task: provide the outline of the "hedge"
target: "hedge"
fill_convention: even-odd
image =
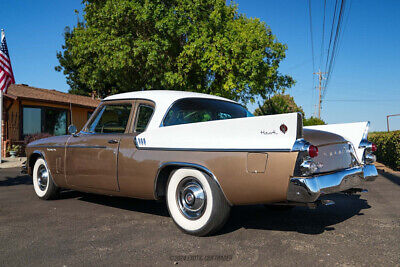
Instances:
[[[389,167],[395,170],[400,170],[400,131],[394,131],[392,132],[374,132],[369,134],[368,140],[376,144],[377,146],[377,150],[375,154],[377,157],[377,161],[384,164]]]

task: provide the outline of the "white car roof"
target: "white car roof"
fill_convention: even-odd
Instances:
[[[116,100],[135,99],[141,99],[153,101],[155,104],[155,110],[147,129],[154,129],[160,127],[160,126],[165,114],[171,105],[177,100],[185,98],[203,98],[219,100],[232,102],[233,103],[238,103],[234,101],[226,98],[206,94],[198,93],[183,91],[161,90],[147,90],[145,91],[139,91],[123,93],[110,96],[106,97],[104,101]]]
[[[135,99],[147,99],[152,101],[157,104],[161,102],[169,102],[170,105],[175,101],[182,98],[205,98],[221,100],[233,102],[237,103],[232,100],[225,98],[206,94],[191,92],[183,91],[161,90],[148,90],[144,91],[137,91],[118,94],[109,96],[104,99],[105,101],[112,100]]]

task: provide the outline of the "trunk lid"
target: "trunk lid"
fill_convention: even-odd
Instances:
[[[318,147],[319,152],[317,157],[312,159],[318,164],[316,165],[323,166],[318,169],[317,173],[331,172],[332,171],[349,168],[354,166],[356,162],[351,143],[347,141],[344,137],[334,133],[320,130],[308,129],[304,128],[303,131],[303,135],[305,140]]]

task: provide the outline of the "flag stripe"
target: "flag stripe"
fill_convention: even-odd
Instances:
[[[5,63],[9,64],[9,59],[7,55],[5,55],[0,49],[0,59],[2,59],[2,61],[7,62]]]
[[[10,68],[9,60],[7,60],[0,52],[0,62],[1,62],[9,68]]]
[[[1,71],[4,72],[6,75],[11,76],[13,75],[11,73],[13,72],[10,72],[8,68],[4,68],[3,63],[2,65],[0,61],[0,73]]]
[[[13,73],[10,58],[8,52],[8,50],[5,36],[3,30],[1,35],[0,52],[0,90],[6,93],[7,90],[9,85],[15,82]]]

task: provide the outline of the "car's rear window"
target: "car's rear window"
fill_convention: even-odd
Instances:
[[[170,108],[165,117],[163,123],[164,126],[169,126],[183,124],[202,122],[208,121],[229,119],[238,118],[249,117],[253,115],[247,111],[244,107],[238,104],[226,101],[216,100],[212,99],[194,98],[184,98],[186,99],[181,99],[175,102],[171,108]]]

